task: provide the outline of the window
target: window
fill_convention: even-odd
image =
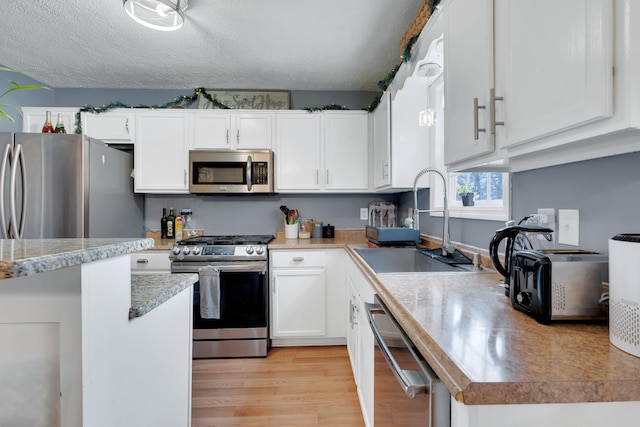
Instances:
[[[507,221],[510,217],[510,182],[508,173],[496,172],[470,172],[466,173],[447,173],[447,200],[451,217]],[[429,138],[436,143],[432,144],[432,165],[443,171],[447,171],[444,163],[444,81],[442,75],[430,85],[428,92],[428,110],[433,118],[429,121],[435,124],[430,127]],[[441,179],[430,179],[430,192],[432,209],[442,208],[444,199]],[[474,199],[474,206],[463,206],[462,199],[456,190],[460,184],[473,185]],[[435,216],[441,216],[442,212],[431,212]]]
[[[469,191],[473,193],[473,200],[474,206],[477,204],[481,206],[498,206],[502,205],[503,199],[503,190],[504,186],[503,173],[497,172],[475,172],[471,173],[464,173],[450,174],[453,179],[455,186],[455,191],[454,195],[456,203],[462,203],[462,198],[458,190],[461,186],[465,186]]]

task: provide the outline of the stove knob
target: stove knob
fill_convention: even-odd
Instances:
[[[201,251],[201,248],[197,246],[195,247],[194,247],[193,251],[193,255],[199,255]]]
[[[247,246],[246,251],[246,253],[250,255],[253,254],[254,250],[255,249],[251,246]]]
[[[180,247],[176,246],[174,246],[172,250],[173,254],[175,255],[179,255],[181,251]]]
[[[256,247],[255,252],[257,253],[255,254],[262,255],[264,252],[264,247],[259,246],[261,247]]]
[[[182,252],[183,252],[184,255],[188,255],[191,251],[189,247],[185,247]]]

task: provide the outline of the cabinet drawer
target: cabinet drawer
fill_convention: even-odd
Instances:
[[[147,272],[151,273],[164,272],[170,272],[171,264],[169,257],[169,251],[146,251],[142,252],[131,254],[131,272],[138,274]]]
[[[271,266],[276,268],[281,267],[325,267],[325,251],[315,251],[311,250],[305,251],[281,251],[275,250],[270,252]]]

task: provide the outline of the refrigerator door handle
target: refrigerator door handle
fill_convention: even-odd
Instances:
[[[12,155],[12,145],[8,143],[5,147],[2,158],[2,162],[0,168],[0,226],[2,229],[2,238],[5,239],[9,238],[5,215],[5,181],[6,169]]]
[[[24,228],[26,209],[26,174],[24,157],[21,144],[17,144],[16,148],[12,171],[11,170],[10,193],[11,229],[14,238],[22,238]],[[18,226],[16,207],[16,180],[18,168],[18,161],[21,169],[22,198],[21,205],[22,208],[20,221]]]

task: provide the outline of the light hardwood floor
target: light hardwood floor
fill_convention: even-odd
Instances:
[[[270,349],[267,358],[251,359],[205,359],[193,361],[192,427],[213,426],[219,427],[238,426],[248,427],[289,426],[303,427],[308,426],[360,427],[364,425],[346,347],[341,346],[323,347],[279,347]]]

